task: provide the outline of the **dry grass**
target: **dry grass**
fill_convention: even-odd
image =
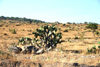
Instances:
[[[96,65],[96,63],[100,63],[100,59],[99,54],[86,54],[87,50],[87,48],[91,48],[94,45],[99,46],[97,45],[100,45],[96,43],[100,41],[99,37],[98,39],[94,38],[92,32],[90,31],[86,31],[89,30],[84,27],[87,25],[81,24],[75,24],[77,25],[71,24],[66,24],[66,26],[63,26],[63,24],[57,24],[56,26],[59,28],[61,28],[62,36],[63,37],[62,40],[65,41],[59,44],[58,45],[56,49],[47,53],[45,53],[40,55],[26,54],[28,55],[19,54],[13,55],[16,56],[17,61],[18,60],[27,60],[27,59],[31,61],[48,62],[52,63],[53,62],[63,62],[72,63],[77,62],[81,64],[86,63],[84,64],[92,65],[90,64]],[[0,33],[0,49],[2,50],[0,55],[0,59],[5,58],[3,59],[10,58],[10,55],[6,53],[3,53],[2,55],[2,51],[3,51],[7,52],[8,50],[7,48],[12,44],[16,44],[18,43],[18,39],[21,37],[29,37],[33,38],[35,36],[31,34],[33,30],[34,31],[36,31],[34,30],[38,28],[42,25],[46,25],[43,23],[38,24],[32,23],[33,24],[23,23],[9,23],[9,21],[4,21],[7,23],[2,23],[2,26],[0,26],[0,31],[3,31],[1,32]],[[12,34],[9,30],[10,29],[16,29],[17,33],[16,34]],[[77,37],[78,35],[79,39],[74,39],[76,35]],[[75,50],[77,51],[81,51],[80,53],[74,52]],[[64,32],[65,29],[68,29],[68,32]],[[84,35],[80,33],[85,32]],[[97,30],[100,31],[100,29]],[[80,38],[82,37],[83,39]],[[5,34],[6,32],[6,36]]]

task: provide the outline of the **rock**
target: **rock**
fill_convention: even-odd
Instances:
[[[79,66],[79,64],[77,63],[73,63],[73,66]]]
[[[34,62],[28,61],[29,62],[19,61],[7,60],[4,60],[0,62],[0,67],[42,67],[42,65],[43,64]]]
[[[80,67],[89,67],[89,66],[85,64],[81,64]]]
[[[50,47],[45,50],[48,51],[49,51],[53,48],[51,47]]]
[[[98,62],[97,67],[100,67],[100,63],[99,64]]]
[[[13,46],[9,48],[10,51],[15,53],[19,53],[23,50],[21,48],[16,46]]]
[[[40,54],[44,53],[44,49],[39,49],[36,53],[36,54]]]
[[[80,50],[71,50],[71,53],[82,53],[82,51]]]
[[[29,53],[33,53],[31,52],[35,53],[38,49],[34,46],[33,46],[27,45],[29,46],[24,46],[23,54],[24,52],[24,54]]]

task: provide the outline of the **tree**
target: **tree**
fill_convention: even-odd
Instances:
[[[94,35],[95,38],[95,34],[94,31],[95,33],[96,29],[98,29],[98,24],[96,23],[89,23],[86,27],[90,29],[91,29]]]

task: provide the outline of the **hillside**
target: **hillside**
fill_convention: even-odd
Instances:
[[[15,67],[83,67],[81,66],[86,67],[94,66],[94,67],[98,65],[98,67],[100,67],[100,55],[98,47],[100,44],[99,45],[100,39],[100,34],[97,35],[95,33],[95,38],[91,29],[86,28],[87,24],[75,24],[69,23],[71,24],[54,23],[56,27],[59,28],[60,28],[60,32],[62,33],[62,42],[58,44],[56,48],[50,51],[46,52],[42,54],[37,55],[33,54],[21,54],[23,53],[16,54],[9,52],[8,48],[13,45],[17,45],[18,44],[18,40],[22,37],[27,37],[34,38],[34,35],[31,33],[35,31],[35,30],[43,25],[52,25],[53,23],[45,23],[45,22],[40,20],[36,20],[21,18],[14,18],[4,17],[0,17],[0,67],[6,67],[8,65],[10,67],[10,64]],[[93,53],[87,53],[87,48],[91,48],[95,45],[98,51],[99,52]],[[98,29],[95,30],[98,31],[100,33],[100,25],[98,25]],[[15,30],[16,32],[15,34],[10,30]],[[16,65],[16,66],[13,65],[17,64]],[[30,23],[31,21],[31,25]],[[23,22],[25,23],[22,23]]]

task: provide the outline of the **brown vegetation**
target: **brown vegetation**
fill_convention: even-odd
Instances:
[[[86,24],[65,24],[64,26],[63,24],[56,24],[56,26],[57,28],[61,28],[61,32],[62,32],[62,42],[60,44],[57,44],[57,47],[53,50],[52,51],[46,52],[42,54],[36,55],[35,54],[22,54],[21,52],[20,54],[14,54],[9,52],[8,48],[12,45],[17,45],[18,44],[18,39],[22,37],[30,37],[30,38],[33,38],[35,36],[31,33],[36,30],[37,28],[39,28],[40,26],[42,26],[42,25],[46,25],[47,23],[38,23],[38,24],[37,23],[31,23],[30,25],[29,23],[20,23],[20,22],[17,22],[17,23],[9,23],[9,20],[7,20],[5,21],[5,20],[0,21],[0,58],[1,60],[0,61],[3,62],[2,60],[11,59],[12,61],[19,61],[22,62],[22,65],[23,65],[23,63],[25,63],[25,64],[34,64],[37,63],[37,65],[39,67],[39,65],[42,65],[43,67],[52,67],[53,66],[53,67],[59,67],[60,64],[60,67],[67,67],[68,66],[68,67],[71,67],[70,64],[73,66],[73,63],[75,65],[74,63],[78,63],[80,66],[81,64],[85,64],[91,66],[93,65],[96,66],[98,63],[100,63],[100,56],[99,56],[99,53],[96,53],[96,54],[94,53],[89,54],[87,53],[87,48],[89,48],[89,49],[92,48],[95,45],[97,48],[100,44],[97,43],[100,41],[99,35],[95,35],[95,37],[94,37],[92,32],[91,29],[88,29],[86,28]],[[17,33],[16,34],[11,33],[11,31],[8,30],[11,30],[11,29],[14,30],[15,33],[15,29]],[[96,31],[100,31],[100,25],[98,25],[98,29]],[[64,32],[65,30],[67,30],[67,32]],[[29,62],[30,61],[30,63],[27,63],[27,61]],[[22,62],[22,61],[26,61],[26,62]],[[50,26],[51,24],[49,24]],[[41,64],[39,64],[40,62]],[[26,67],[28,67],[27,65]],[[34,62],[34,63],[31,63]],[[48,66],[45,66],[48,65]],[[13,59],[13,58],[15,58]],[[15,59],[17,59],[15,60]],[[46,63],[48,63],[46,64]],[[64,66],[64,65],[66,65]],[[7,62],[8,63],[8,62]],[[41,66],[40,67],[41,67]]]

